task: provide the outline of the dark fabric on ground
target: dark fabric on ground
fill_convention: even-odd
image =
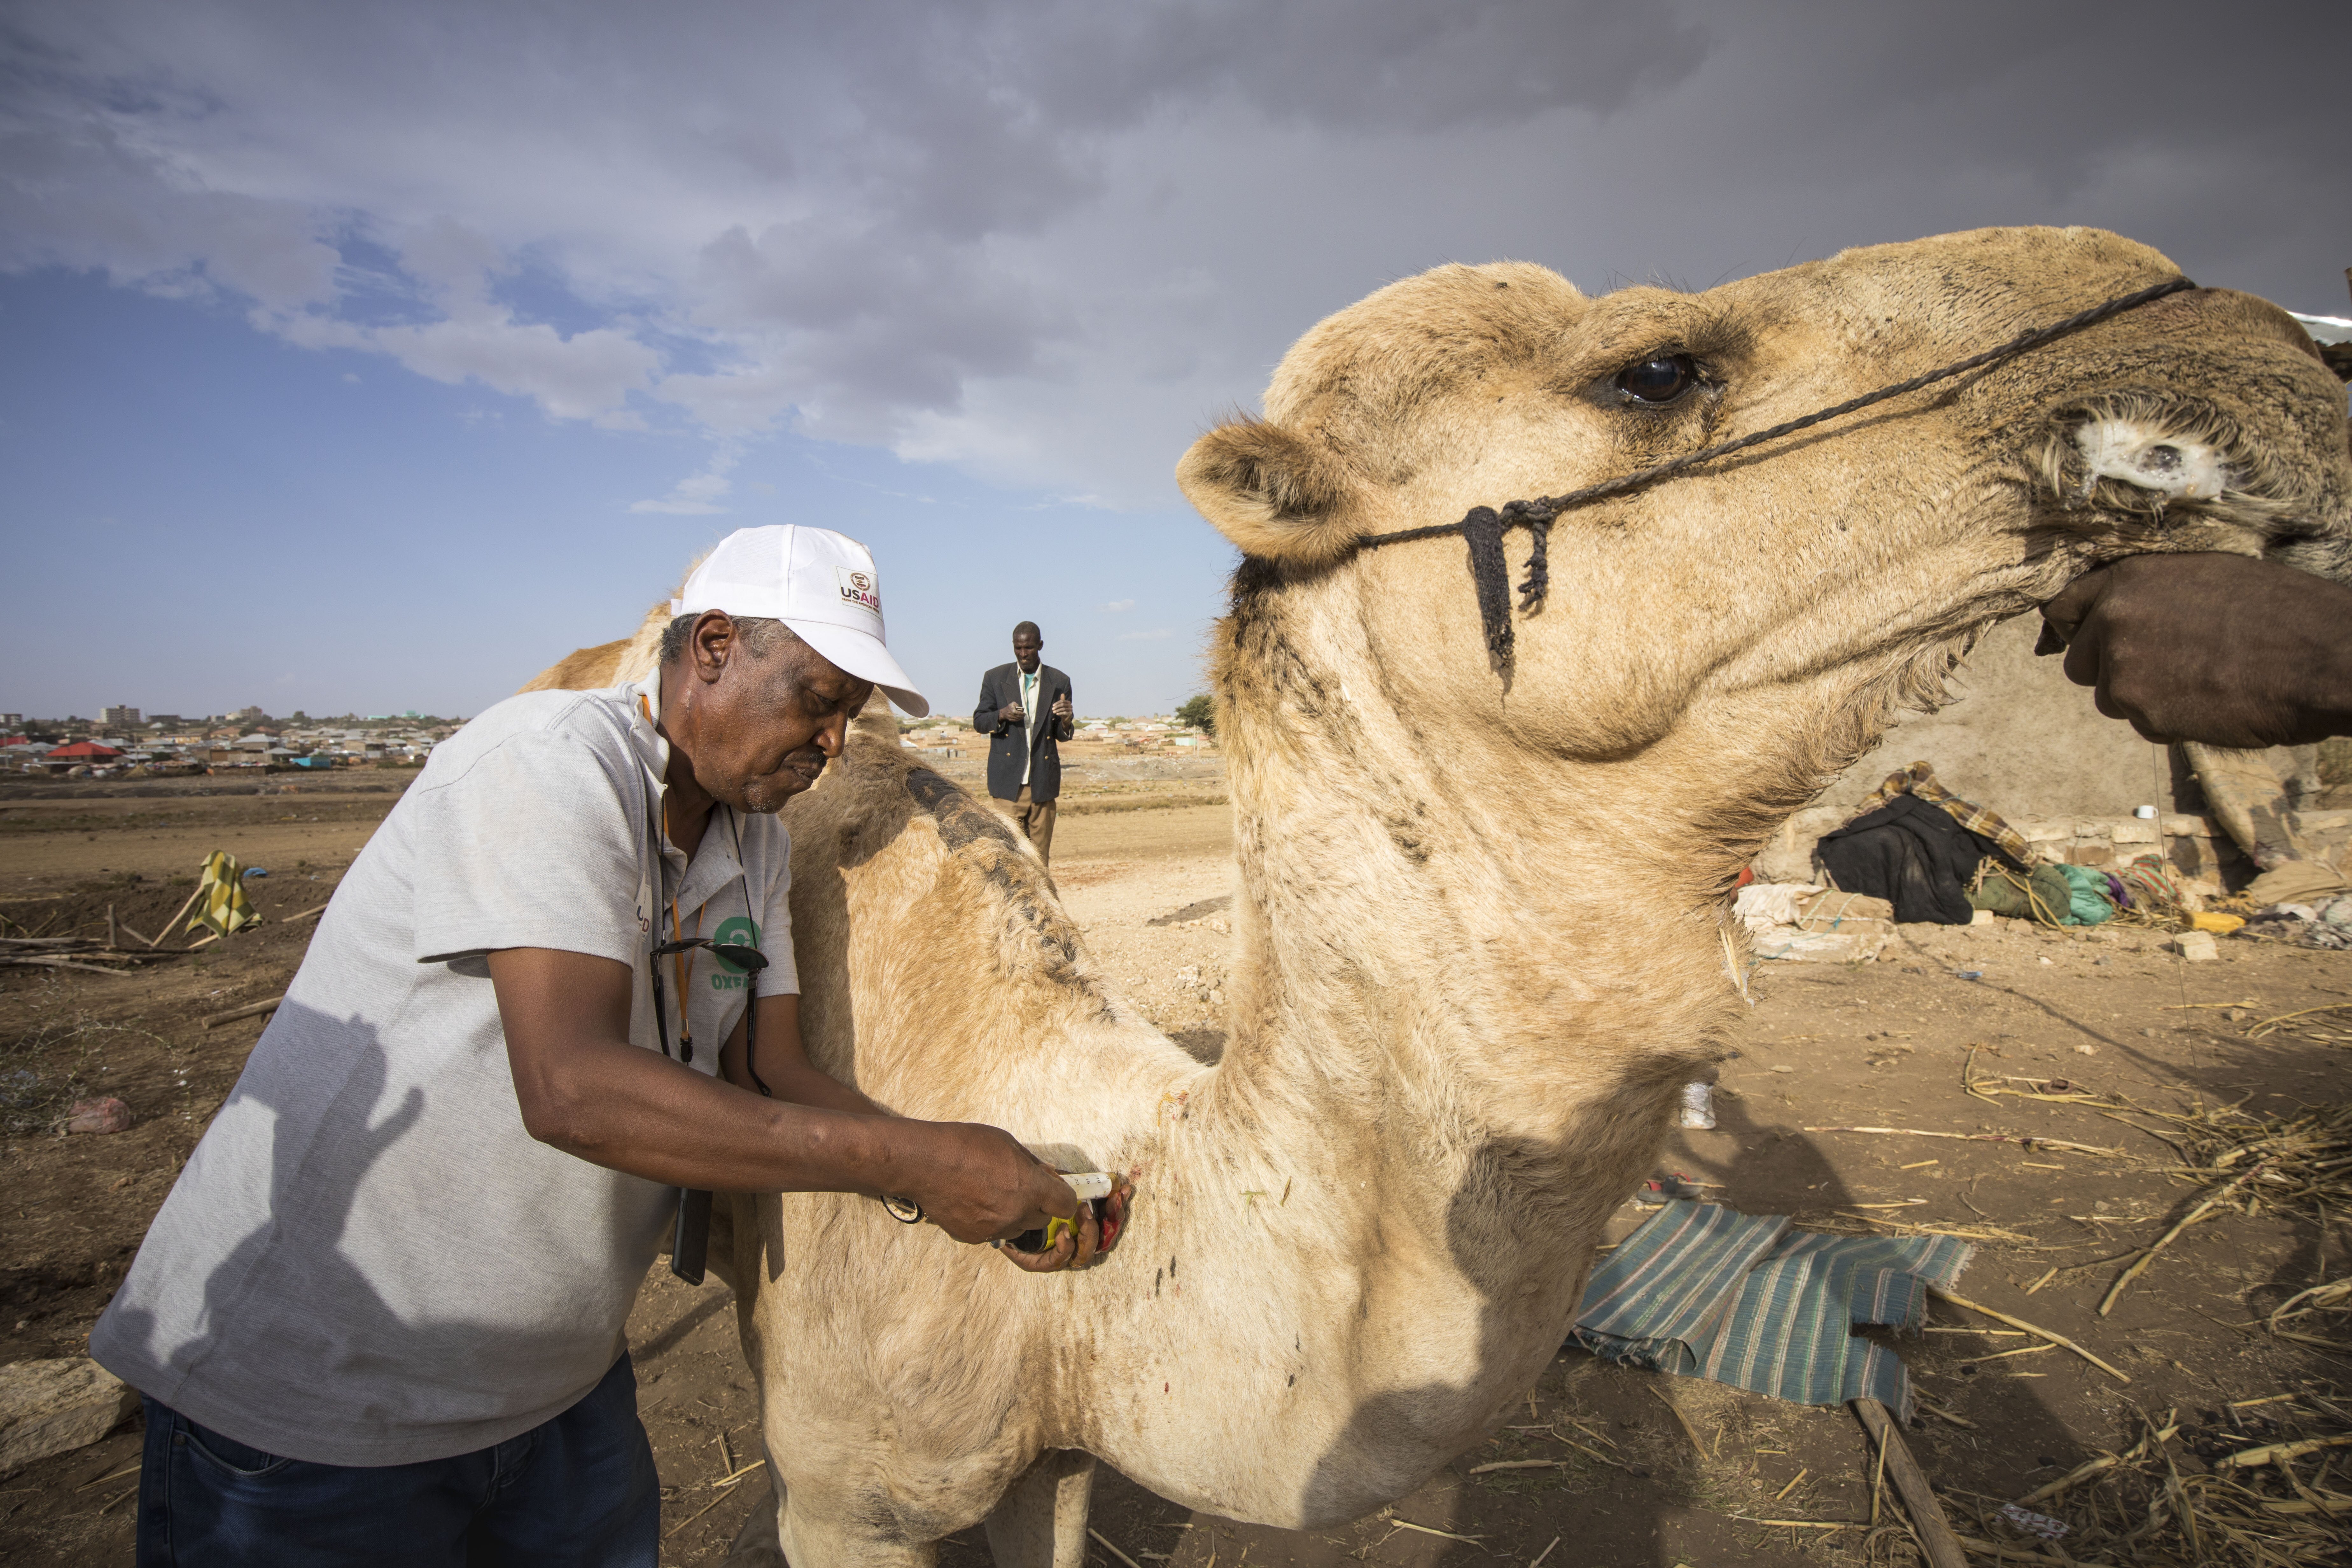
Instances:
[[[1893,903],[1896,921],[1968,925],[1974,913],[1966,890],[1980,860],[2000,851],[1993,839],[1961,827],[1948,812],[1911,795],[1903,795],[1821,839],[1818,853],[1839,889],[1885,899]]]

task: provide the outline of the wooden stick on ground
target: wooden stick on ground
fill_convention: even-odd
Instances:
[[[281,923],[289,925],[320,914],[329,907],[326,903],[286,918]]]
[[[1807,1126],[1801,1130],[1807,1132],[1840,1132],[1875,1135],[1900,1135],[2014,1144],[2034,1149],[2063,1151],[2112,1157],[2123,1154],[2123,1149],[2088,1145],[2039,1136],[1984,1132],[1969,1133],[1918,1129],[1867,1126]]]
[[[1967,1568],[1967,1558],[1925,1476],[1919,1468],[1884,1405],[1873,1398],[1853,1400],[1853,1407],[1880,1447],[1880,1458],[1910,1514],[1918,1541],[1932,1568]]]
[[[277,996],[210,1016],[205,1020],[204,1026],[206,1030],[240,1019],[272,1012],[285,1001],[284,993]]]
[[[1114,1544],[1097,1530],[1089,1525],[1087,1533],[1128,1568],[1139,1568],[1139,1564]]]
[[[1669,1410],[1703,1462],[1710,1458],[1706,1447],[1689,1421],[1674,1403],[1654,1386],[1650,1391]]]
[[[2219,1467],[2250,1468],[2288,1459],[2326,1448],[2352,1445],[2352,1433],[2329,1436],[2278,1443],[2250,1449],[2228,1456],[2216,1462]]]
[[[2097,1309],[2098,1316],[2106,1317],[2127,1285],[2152,1263],[2156,1256],[2191,1226],[2229,1198],[2266,1167],[2267,1162],[2258,1161],[2232,1181],[2210,1195],[2168,1229],[2118,1276]]]
[[[79,962],[60,957],[40,955],[0,956],[0,964],[69,969],[104,974],[118,975],[131,973],[132,970]]]
[[[2108,1454],[2090,1460],[2019,1500],[2018,1507],[2028,1508],[2055,1496],[2122,1464],[2137,1461],[2150,1450],[2151,1439],[2145,1437],[2121,1456]],[[2154,1436],[2153,1444],[2159,1447],[2179,1434],[2179,1426],[2168,1426]]]
[[[2064,1336],[2037,1326],[2024,1321],[1952,1294],[1931,1284],[1929,1289],[1936,1298],[1953,1305],[1975,1311],[2006,1324],[2045,1339],[2068,1350],[2125,1384],[2132,1382],[2128,1375]]]
[[[152,948],[158,946],[164,936],[168,935],[193,906],[203,890],[203,884],[200,879],[196,888],[175,913],[162,924],[156,936],[149,940],[149,946]]]

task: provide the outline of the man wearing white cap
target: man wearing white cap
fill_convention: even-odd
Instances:
[[[712,1191],[844,1191],[879,1196],[964,1242],[1004,1241],[1057,1217],[1079,1220],[1048,1252],[1005,1255],[1034,1271],[1092,1263],[1100,1232],[1070,1187],[999,1129],[898,1119],[809,1065],[801,1045],[788,910],[789,843],[776,811],[815,780],[875,688],[919,717],[929,710],[885,646],[877,573],[866,547],[828,530],[775,525],[731,534],[688,580],[653,676],[607,691],[534,691],[495,705],[439,748],[341,881],[284,1000],[167,1200],[92,1338],[92,1354],[147,1396],[137,1560],[143,1564],[656,1564],[659,1499],[623,1329],[665,1232],[698,1279],[697,1219]]]

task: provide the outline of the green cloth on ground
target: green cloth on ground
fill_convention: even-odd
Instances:
[[[1990,863],[1986,868],[1979,887],[1968,895],[1972,907],[2009,918],[2035,920],[2046,924],[2067,924],[2075,889],[2061,867],[2051,863],[2035,867],[2031,877],[2032,897],[2014,874]]]
[[[2113,918],[2117,910],[2108,889],[2105,875],[2093,868],[2063,863],[2058,868],[2071,886],[2070,912],[2064,923],[2072,925],[2095,925]]]
[[[1612,1252],[1595,1270],[1571,1331],[1570,1341],[1609,1360],[1717,1381],[1799,1403],[1830,1405],[1871,1396],[1908,1418],[1912,1395],[1907,1372],[1890,1351],[1853,1332],[1856,1323],[1913,1328],[1924,1318],[1927,1286],[1956,1284],[1974,1248],[1955,1237],[1850,1237],[1793,1231],[1787,1215],[1745,1215],[1719,1205],[1670,1202]]]

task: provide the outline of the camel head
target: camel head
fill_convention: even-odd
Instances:
[[[1468,510],[1587,486],[1838,404],[2179,274],[2157,251],[2101,231],[2008,228],[1866,248],[1692,294],[1645,286],[1591,299],[1535,264],[1448,265],[1391,285],[1313,327],[1279,363],[1258,419],[1234,420],[1202,436],[1177,468],[1188,499],[1245,554],[1221,668],[1240,724],[1286,700],[1244,644],[1275,615],[1286,647],[1329,685],[1448,726],[1451,743],[1505,756],[1604,762],[1635,757],[1677,736],[1747,764],[1746,795],[1780,810],[1800,804],[1870,743],[1902,705],[1939,700],[1948,671],[1990,622],[2042,604],[2089,566],[2132,552],[2213,550],[2273,553],[2309,569],[2352,575],[2352,472],[2343,391],[2291,316],[2252,296],[2202,288],[2146,304],[2002,363],[1560,515],[1549,531],[1549,594],[1517,623],[1508,658],[1490,657],[1460,533],[1367,549],[1368,537],[1459,521]],[[1534,540],[1524,526],[1504,535],[1513,579],[1525,576]]]

